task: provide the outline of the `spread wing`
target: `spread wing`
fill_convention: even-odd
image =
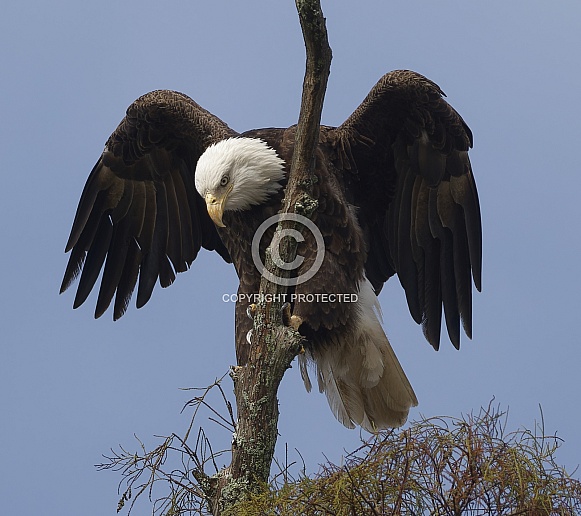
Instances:
[[[74,303],[74,309],[85,302],[105,264],[94,317],[101,317],[115,296],[114,319],[123,316],[137,282],[137,308],[143,306],[149,299],[158,277],[162,287],[168,287],[175,280],[175,273],[187,270],[201,247],[217,251],[226,261],[230,258],[206,210],[205,203],[194,187],[194,172],[198,158],[210,144],[236,134],[223,122],[202,108],[186,95],[171,91],[162,90],[149,93],[136,100],[128,109],[125,117],[107,141],[104,151],[94,167],[84,187],[65,252],[71,251],[60,292],[65,291],[80,273],[80,278]]]
[[[360,209],[362,224],[367,232],[369,247],[366,273],[378,292],[390,276],[396,272],[405,291],[410,312],[415,321],[422,324],[425,336],[436,350],[439,346],[443,306],[449,338],[457,349],[460,344],[460,320],[467,335],[471,337],[472,315],[472,278],[477,289],[481,288],[482,235],[479,202],[468,154],[472,144],[472,133],[459,114],[443,99],[443,93],[436,84],[415,72],[395,71],[387,74],[377,83],[360,106],[336,131],[336,139],[345,174],[347,185]]]

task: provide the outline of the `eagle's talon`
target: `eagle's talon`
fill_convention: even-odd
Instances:
[[[251,329],[247,332],[246,336],[246,340],[249,345],[253,344],[252,343],[251,340],[253,332],[253,329]]]
[[[251,304],[249,304],[246,311],[247,316],[252,320],[253,320],[256,313],[257,307],[257,305],[253,303]]]
[[[290,303],[286,302],[281,306],[282,321],[284,326],[290,326],[291,316],[291,307]]]

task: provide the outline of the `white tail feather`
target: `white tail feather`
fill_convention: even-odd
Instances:
[[[406,421],[410,406],[417,406],[417,398],[379,322],[380,313],[379,304],[369,281],[365,278],[360,285],[358,304],[358,320],[353,331],[346,335],[342,335],[340,340],[327,343],[299,357],[300,370],[307,390],[310,391],[311,385],[307,370],[307,358],[315,363],[319,388],[320,392],[325,392],[330,406],[337,419],[348,428],[353,428],[356,424],[371,432],[384,428],[400,426]]]

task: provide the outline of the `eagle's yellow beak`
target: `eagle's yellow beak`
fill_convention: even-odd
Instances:
[[[208,192],[205,196],[205,200],[208,214],[215,224],[219,227],[226,227],[222,220],[225,202],[227,197],[231,190],[229,187],[221,196],[217,196]]]

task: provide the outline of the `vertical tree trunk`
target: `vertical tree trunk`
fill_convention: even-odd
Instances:
[[[272,283],[263,277],[260,289],[260,299],[270,299],[259,305],[255,315],[253,335],[247,364],[233,368],[232,374],[237,405],[238,421],[232,444],[232,464],[217,476],[210,479],[200,479],[211,503],[214,516],[218,515],[249,495],[261,491],[268,481],[277,438],[278,408],[277,390],[284,374],[302,347],[300,334],[283,324],[281,306],[288,287]],[[310,217],[317,207],[317,200],[311,197],[315,151],[318,141],[321,115],[332,55],[328,42],[325,22],[319,0],[295,0],[306,48],[306,69],[294,152],[282,211]],[[281,240],[280,256],[287,264],[296,258],[296,242],[288,238]],[[268,249],[265,267],[279,277],[290,272],[277,270]],[[287,220],[278,224],[277,232],[296,224]]]

